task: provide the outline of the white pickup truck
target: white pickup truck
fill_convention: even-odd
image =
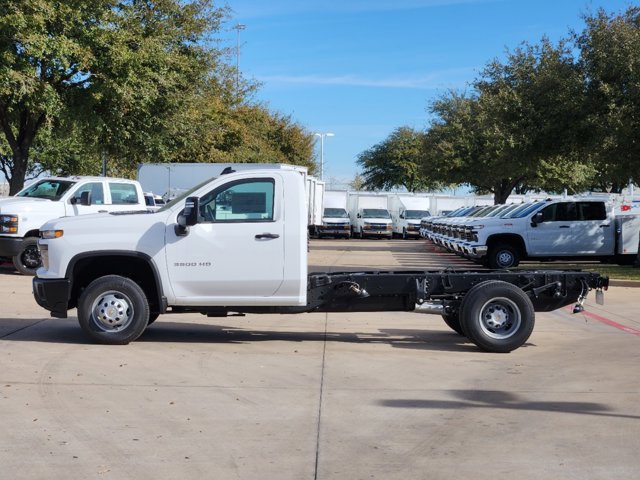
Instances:
[[[38,180],[24,188],[14,196],[0,199],[0,257],[10,258],[18,271],[23,274],[34,275],[36,270],[41,264],[40,255],[37,248],[38,233],[41,226],[47,221],[58,217],[79,215],[99,212],[146,209],[141,185],[136,181],[116,178],[96,177],[51,177]]]
[[[448,241],[455,251],[471,258],[478,259],[494,269],[511,268],[517,266],[521,259],[549,260],[554,259],[582,259],[603,260],[620,263],[630,263],[635,260],[638,250],[640,226],[640,216],[635,211],[625,210],[605,201],[586,197],[527,203],[503,215],[489,218],[470,218],[458,225],[456,234]]]
[[[410,271],[325,273],[307,273],[307,215],[305,203],[305,169],[283,165],[280,169],[233,171],[197,186],[157,211],[100,214],[51,220],[41,227],[39,244],[44,262],[33,281],[35,300],[55,317],[66,317],[69,310],[77,307],[78,323],[93,341],[108,344],[126,344],[136,339],[162,313],[198,312],[213,317],[251,313],[266,313],[410,311],[419,309],[442,315],[447,325],[486,351],[508,352],[524,344],[534,328],[534,311],[550,311],[575,302],[579,312],[588,291],[596,288],[599,297],[602,289],[608,287],[608,279],[596,273],[575,271],[565,272]]]

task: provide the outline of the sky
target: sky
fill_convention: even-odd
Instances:
[[[334,185],[348,184],[361,169],[356,162],[359,154],[384,140],[397,128],[407,126],[420,130],[426,129],[430,120],[429,103],[451,90],[470,91],[470,85],[487,63],[495,58],[504,59],[506,51],[515,49],[523,42],[537,43],[545,36],[555,41],[583,28],[582,14],[597,11],[601,6],[609,13],[619,13],[635,3],[627,0],[327,0],[320,1],[282,0],[226,0],[232,13],[222,32],[223,43],[232,48],[240,41],[238,64],[243,77],[262,84],[254,99],[264,103],[273,111],[286,115],[312,133],[334,133],[324,138],[323,180]],[[316,137],[316,161],[320,164],[320,137]],[[237,23],[245,27],[241,30],[232,29]]]

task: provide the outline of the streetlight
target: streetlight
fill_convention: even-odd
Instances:
[[[240,31],[246,29],[246,25],[238,23],[231,29],[235,29],[237,33],[236,57],[236,90],[239,91],[239,80],[240,70],[239,66],[240,50]]]
[[[330,137],[334,136],[334,133],[331,133],[328,132],[324,133],[314,133],[314,136],[316,136],[320,137],[321,141],[320,158],[320,179],[323,180],[324,160],[324,138],[326,137]]]

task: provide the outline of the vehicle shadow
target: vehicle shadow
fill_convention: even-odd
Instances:
[[[436,330],[392,329],[382,329],[372,332],[339,332],[279,330],[268,330],[247,328],[201,323],[183,323],[158,320],[145,331],[132,345],[139,342],[152,343],[198,343],[221,344],[250,344],[258,342],[319,342],[365,344],[381,344],[396,348],[432,351],[470,352],[478,354],[478,348],[463,337],[453,332]],[[80,328],[75,317],[65,319],[44,319],[0,333],[0,341],[81,344],[93,344]]]
[[[528,401],[524,396],[505,391],[483,390],[449,390],[450,394],[457,399],[451,400],[405,399],[390,399],[378,401],[378,405],[395,408],[442,410],[494,409],[547,412],[564,414],[568,413],[640,420],[640,416],[616,413],[612,412],[610,408],[604,404],[589,402],[559,401]]]
[[[0,263],[0,275],[21,275],[15,269],[14,265],[10,262],[8,263]]]

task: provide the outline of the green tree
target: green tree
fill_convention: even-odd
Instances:
[[[386,140],[361,153],[358,157],[357,163],[363,168],[364,187],[368,189],[380,189],[387,190],[397,187],[404,187],[410,192],[432,188],[437,186],[429,177],[424,175],[421,167],[423,162],[423,140],[424,134],[407,127],[399,127]]]
[[[94,149],[88,153],[97,159],[104,152],[130,169],[142,158],[164,158],[172,144],[165,135],[168,121],[210,74],[223,53],[208,46],[211,34],[218,30],[227,10],[214,7],[212,0],[158,0],[153,2],[133,0],[75,0],[71,3],[52,0],[5,0],[0,5],[0,128],[3,135],[0,144],[0,164],[9,181],[11,195],[21,188],[28,170],[32,168],[31,151],[38,137],[42,134],[41,151],[60,150],[64,142],[55,146],[61,132],[72,131],[75,139]]]
[[[620,192],[631,178],[640,179],[640,7],[632,7],[619,15],[608,14],[600,8],[596,14],[585,17],[586,27],[582,33],[575,35],[576,43],[580,50],[580,64],[584,73],[589,115],[590,141],[588,145],[598,173],[594,187],[607,191]]]
[[[479,193],[492,193],[496,203],[504,203],[515,188],[525,186],[552,191],[567,189],[573,191],[583,189],[594,170],[591,165],[582,161],[579,148],[586,133],[581,74],[568,46],[563,41],[556,46],[544,39],[537,45],[526,44],[508,54],[505,62],[494,60],[488,64],[474,83],[475,91],[470,96],[451,92],[432,103],[431,111],[436,117],[427,136],[431,146],[432,165],[443,181],[469,184]]]

